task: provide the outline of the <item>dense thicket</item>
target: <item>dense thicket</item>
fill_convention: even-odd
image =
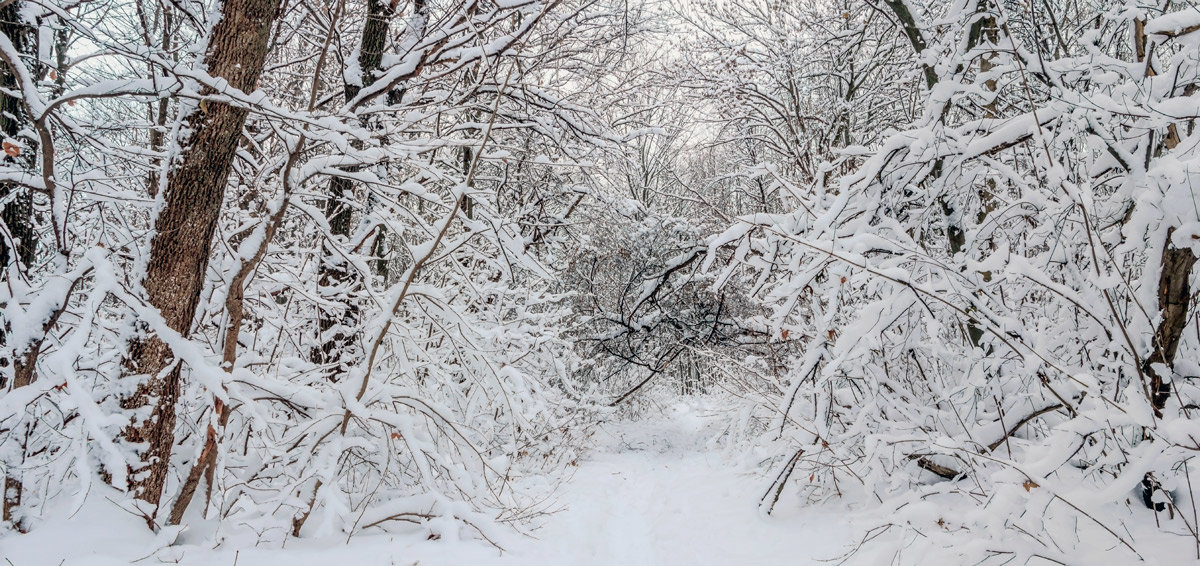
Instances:
[[[52,501],[82,496],[101,483],[127,493],[127,506],[156,529],[207,515],[283,534],[376,528],[449,516],[483,532],[496,520],[520,516],[538,495],[514,493],[506,482],[522,470],[553,469],[573,448],[559,440],[572,410],[547,383],[570,370],[569,348],[558,333],[562,309],[541,249],[562,244],[556,231],[579,194],[579,163],[616,143],[593,112],[567,99],[565,90],[591,45],[609,43],[620,32],[602,6],[556,2],[417,2],[401,4],[226,2],[208,6],[136,2],[63,5],[10,2],[0,52],[6,64],[6,210],[26,210],[6,217],[4,468],[8,483],[5,516],[12,528],[29,529]]]
[[[717,5],[712,10],[728,29],[703,40],[714,48],[693,82],[724,93],[711,113],[722,127],[739,129],[723,143],[750,138],[731,174],[765,185],[784,201],[766,214],[745,215],[708,244],[732,254],[732,262],[710,261],[723,275],[757,274],[756,296],[772,308],[771,325],[780,342],[798,341],[781,393],[763,404],[778,453],[775,482],[762,501],[771,509],[790,491],[818,500],[837,493],[881,507],[880,529],[904,530],[901,546],[954,551],[954,563],[1045,559],[1057,563],[1144,559],[1163,551],[1156,530],[1181,553],[1197,539],[1193,484],[1200,345],[1193,267],[1200,251],[1196,175],[1197,16],[1195,8],[1113,2],[1032,3],[968,0],[947,3],[889,0],[881,2]]]
[[[160,530],[191,524],[254,529],[263,541],[419,524],[436,536],[491,536],[497,522],[525,520],[543,500],[515,478],[557,472],[574,461],[595,415],[663,396],[716,395],[731,407],[727,438],[753,443],[763,459],[763,510],[833,499],[880,517],[865,540],[963,563],[1131,561],[1200,554],[1192,459],[1200,450],[1200,324],[1195,269],[1200,248],[1200,132],[1200,10],[1168,2],[965,0],[662,1],[552,0],[237,0],[193,2],[15,0],[0,5],[0,220],[0,343],[0,458],[7,529],[33,529],[57,504],[107,496]]]

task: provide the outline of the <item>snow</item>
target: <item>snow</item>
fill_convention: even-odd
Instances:
[[[1186,9],[1162,15],[1147,22],[1145,29],[1147,34],[1158,35],[1176,36],[1195,31],[1200,25],[1200,11],[1194,5]]]
[[[196,565],[324,566],[329,564],[450,566],[589,565],[793,565],[816,564],[842,556],[853,532],[841,513],[827,508],[804,508],[786,517],[762,515],[756,504],[767,481],[734,450],[712,447],[708,430],[711,418],[692,406],[681,404],[669,409],[670,417],[605,423],[596,434],[598,446],[557,493],[555,506],[562,509],[544,518],[528,536],[513,534],[500,542],[505,552],[478,540],[427,540],[427,531],[337,538],[288,540],[284,549],[275,544],[254,546],[255,533],[231,533],[219,547],[190,541],[185,532],[172,547],[173,531],[152,535],[138,518],[110,503],[118,494],[96,491],[77,513],[67,508],[29,534],[0,538],[0,554],[14,566],[61,564],[65,566],[107,566],[140,560],[142,564],[162,562]]]
[[[684,414],[664,423],[630,423],[606,428],[612,445],[583,464],[563,495],[567,510],[536,534],[546,543],[529,547],[528,561],[516,561],[512,564],[631,564],[664,565],[728,564],[805,564],[841,555],[840,543],[850,538],[850,528],[821,508],[784,519],[761,516],[757,504],[764,481],[759,477],[750,477],[733,464],[728,454],[703,448],[704,433],[698,431],[700,419],[681,406],[675,409]]]

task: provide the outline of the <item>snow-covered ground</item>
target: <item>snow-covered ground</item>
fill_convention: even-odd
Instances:
[[[88,505],[74,517],[46,524],[29,535],[0,539],[0,554],[14,566],[126,564],[141,559],[140,564],[164,561],[195,565],[243,565],[327,566],[331,564],[448,566],[589,565],[735,565],[740,566],[817,564],[841,555],[852,534],[842,515],[823,509],[808,509],[787,518],[761,516],[756,503],[766,482],[744,471],[726,451],[709,449],[704,430],[705,418],[694,409],[680,405],[666,418],[607,424],[600,429],[598,446],[557,493],[560,511],[546,518],[529,537],[516,535],[503,542],[505,552],[478,541],[430,541],[419,535],[359,535],[350,540],[290,540],[284,549],[227,543],[220,548],[183,543],[167,548],[146,531],[137,519],[105,506]]]

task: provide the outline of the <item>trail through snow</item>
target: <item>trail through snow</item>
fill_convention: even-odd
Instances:
[[[529,537],[512,537],[503,552],[478,541],[428,541],[417,535],[362,535],[349,540],[292,540],[286,548],[210,548],[199,545],[180,545],[161,550],[140,564],[168,560],[186,564],[260,566],[396,565],[441,566],[568,566],[713,565],[762,566],[819,564],[841,555],[852,533],[840,515],[824,509],[808,509],[788,518],[762,516],[756,505],[765,481],[740,469],[725,452],[707,449],[703,417],[681,404],[667,418],[606,424],[598,431],[599,447],[584,460],[558,493],[558,511]],[[30,535],[0,539],[0,554],[16,566],[55,564],[82,566],[121,564],[145,557],[154,540],[132,518],[128,525],[114,525],[111,518],[92,516],[86,511],[58,524],[47,524]],[[115,536],[114,531],[126,532],[142,541]]]
[[[738,469],[724,453],[706,449],[701,418],[679,405],[672,420],[622,423],[601,430],[603,447],[582,465],[566,488],[562,502],[568,508],[536,534],[543,542],[529,546],[528,562],[515,552],[511,564],[653,565],[810,565],[842,554],[842,546],[851,536],[850,530],[829,511],[815,509],[787,519],[761,517],[756,504],[766,482]]]

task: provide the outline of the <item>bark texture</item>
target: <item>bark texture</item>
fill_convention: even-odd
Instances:
[[[0,283],[8,279],[10,264],[15,263],[18,272],[25,272],[34,263],[36,251],[36,237],[33,218],[33,194],[28,188],[9,182],[0,182],[0,200],[8,200],[0,210],[5,233],[0,239]],[[34,140],[20,137],[21,131],[31,123],[22,98],[9,93],[20,91],[16,75],[8,65],[0,64],[0,120],[0,130],[5,141],[5,151],[0,157],[6,166],[34,171],[37,145]],[[10,386],[14,389],[29,385],[34,379],[34,350],[30,347],[23,352],[13,350],[7,339],[10,321],[4,321],[0,330],[0,344],[4,344],[4,351],[0,358],[0,364],[12,366],[11,384],[5,382],[5,376],[0,375],[0,392]],[[30,55],[35,51],[34,30],[22,21],[20,14],[25,2],[13,2],[0,9],[0,34],[7,36],[19,54]],[[22,532],[24,527],[19,520],[18,514],[24,490],[18,473],[10,472],[4,479],[2,521]],[[28,423],[21,426],[28,434]]]
[[[214,233],[238,141],[247,115],[247,110],[221,103],[205,102],[188,119],[193,135],[187,140],[179,166],[168,174],[164,208],[157,219],[144,286],[150,303],[161,312],[169,328],[188,335],[200,297]],[[138,374],[148,374],[147,380],[122,404],[129,409],[152,406],[150,418],[127,427],[123,435],[128,442],[145,444],[139,469],[131,470],[129,487],[136,497],[157,507],[166,481],[168,465],[174,443],[175,407],[180,385],[180,366],[173,361],[168,345],[155,336],[134,342],[130,353],[132,369]],[[210,75],[226,79],[231,87],[247,92],[253,91],[262,72],[272,23],[280,0],[228,0],[223,4],[221,19],[212,31],[205,62]]]
[[[35,245],[32,217],[32,194],[28,189],[9,182],[0,182],[0,198],[6,198],[14,193],[15,197],[4,205],[0,213],[8,233],[6,237],[0,239],[0,265],[7,266],[10,261],[17,260],[26,268],[34,261]],[[23,101],[17,96],[0,91],[0,130],[6,140],[19,141],[21,146],[16,149],[20,154],[12,155],[6,145],[4,156],[0,156],[6,165],[32,170],[37,146],[31,139],[18,139],[21,130],[29,125],[30,120]],[[20,54],[29,55],[35,46],[33,29],[21,21],[20,14],[25,2],[13,2],[0,9],[0,34],[6,35]],[[0,87],[12,92],[19,92],[16,76],[8,66],[0,64]]]
[[[1188,309],[1190,301],[1190,274],[1198,259],[1189,248],[1176,248],[1170,243],[1171,237],[1169,232],[1161,260],[1161,269],[1158,291],[1159,309],[1161,320],[1155,332],[1152,353],[1144,362],[1143,369],[1150,381],[1150,392],[1155,413],[1160,418],[1172,391],[1170,381],[1164,377],[1163,373],[1169,374],[1173,372],[1175,358],[1183,332],[1188,322]]]

